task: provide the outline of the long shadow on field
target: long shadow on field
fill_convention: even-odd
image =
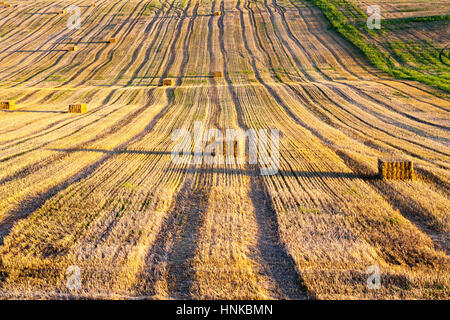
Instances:
[[[58,15],[58,12],[35,12],[33,13],[24,13],[27,15]]]
[[[215,15],[213,14],[198,14],[194,16],[192,15],[187,15],[186,13],[185,17],[187,18],[200,17],[212,17]],[[176,18],[180,18],[182,14],[181,12],[180,14],[176,15],[168,15],[159,17],[156,19],[163,19]],[[231,12],[233,11],[229,11],[227,12]]]
[[[37,49],[39,50],[14,50],[9,52],[16,53],[41,53],[58,52],[69,52],[65,49],[55,49],[41,50]]]
[[[142,138],[150,132],[151,132],[158,121],[165,114],[166,114],[172,103],[172,88],[169,88],[165,91],[168,98],[168,103],[161,110],[147,125],[143,130],[113,150],[113,154],[106,154],[94,163],[83,168],[72,176],[59,183],[53,187],[41,193],[23,200],[16,208],[6,214],[4,219],[0,223],[0,245],[2,245],[4,239],[10,232],[14,224],[18,221],[28,216],[43,206],[45,202],[53,197],[63,190],[85,179],[93,173],[103,164],[113,156],[115,150],[122,150],[128,145]]]
[[[157,151],[135,150],[126,150],[124,149],[116,150],[96,149],[84,148],[75,148],[71,149],[49,149],[50,151],[65,152],[69,153],[80,152],[96,152],[108,154],[133,154],[154,155],[170,155],[173,153],[166,151]],[[196,153],[191,153],[191,155],[196,155]],[[195,170],[193,171],[188,171],[190,172],[194,172]]]
[[[59,192],[84,179],[94,172],[101,164],[111,157],[110,155],[105,155],[98,161],[73,176],[42,193],[30,199],[24,200],[18,208],[9,212],[5,219],[2,220],[0,224],[0,245],[2,245],[4,237],[8,235],[15,222],[21,219],[25,218],[44,205],[45,202],[54,196]]]
[[[69,44],[73,45],[80,44],[106,44],[110,42],[106,40],[98,40],[96,41],[69,41],[55,42],[55,44]]]
[[[378,175],[366,174],[357,174],[349,172],[335,172],[301,171],[295,171],[279,170],[273,175],[292,176],[306,178],[332,178],[355,179],[363,179],[367,180],[378,179]],[[206,169],[196,168],[187,169],[187,172],[197,172],[200,170],[206,170],[210,173],[222,174],[227,172],[225,168],[210,168]],[[238,175],[253,176],[254,174],[254,170],[249,170],[233,168],[233,173]],[[259,171],[256,172],[259,174]],[[167,170],[168,172],[171,170]]]
[[[18,113],[16,112],[25,113],[51,113],[60,114],[69,113],[65,111],[55,111],[37,110],[0,110],[1,112],[5,112]]]
[[[190,78],[213,78],[213,76],[211,75],[193,75],[191,76],[187,75],[183,75],[185,76],[170,77],[166,77],[167,79]],[[151,76],[147,77],[135,77],[132,79],[155,79],[159,78],[163,79],[160,77],[154,77]]]
[[[292,176],[303,178],[333,178],[352,179],[375,180],[379,179],[377,174],[370,174],[347,172],[315,171],[295,171],[279,170],[273,175]],[[168,151],[157,151],[135,150],[118,149],[112,150],[100,149],[78,148],[71,149],[48,149],[52,151],[73,153],[74,152],[97,152],[109,154],[131,154],[154,155],[172,155],[172,152]],[[220,168],[216,167],[212,168],[205,168],[191,167],[186,169],[186,173],[212,173],[221,174],[226,173],[226,168]],[[252,170],[233,168],[233,173],[239,175],[252,176],[255,172]],[[202,156],[203,155],[191,152],[190,155],[193,156],[198,155]],[[171,170],[167,170],[167,174],[171,172]]]
[[[146,270],[140,276],[140,281],[135,289],[141,294],[148,296],[153,296],[158,294],[158,280],[166,279],[167,288],[170,298],[179,299],[192,299],[191,289],[195,274],[195,270],[192,264],[198,244],[199,230],[202,224],[203,214],[207,207],[210,195],[209,191],[211,183],[211,175],[201,174],[195,175],[189,174],[181,190],[175,200],[173,206],[156,238],[155,242],[149,251],[145,259]]]
[[[302,278],[293,259],[286,250],[280,237],[280,232],[276,213],[273,209],[271,199],[267,195],[262,177],[260,176],[256,167],[252,170],[250,195],[255,211],[259,234],[258,241],[259,251],[265,263],[267,269],[267,273],[275,280],[283,299],[293,299],[297,300],[308,299],[308,293]]]
[[[176,15],[167,15],[158,17],[157,20],[160,19],[167,19],[176,18],[180,18],[180,14]]]

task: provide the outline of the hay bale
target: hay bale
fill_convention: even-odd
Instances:
[[[5,110],[15,110],[15,101],[13,100],[9,100],[11,101],[0,101],[0,109]]]
[[[163,86],[172,86],[174,83],[173,79],[164,79],[163,82]]]
[[[226,159],[228,155],[229,152],[231,157],[231,154],[232,150],[228,150],[227,147],[229,145],[233,144],[234,153],[233,156],[236,156],[237,148],[237,143],[236,141],[232,141],[228,142],[229,141],[225,140],[222,141],[223,145],[223,155]]]
[[[58,10],[58,15],[61,15],[66,14],[66,10],[60,10],[59,12]]]
[[[70,46],[72,47],[68,47],[67,51],[73,51],[73,52],[77,51],[77,46]]]
[[[221,15],[221,11],[216,11],[215,13],[214,11],[214,16],[220,16]]]
[[[216,78],[221,78],[223,77],[223,73],[221,71],[217,71],[213,73],[213,77]]]
[[[214,139],[214,140],[217,144],[220,150],[221,148],[222,150],[222,155],[225,159],[227,156],[227,140],[223,139],[218,140]],[[216,149],[213,149],[211,153],[212,156],[215,157],[217,156],[216,151]],[[236,152],[236,144],[235,147],[235,154]],[[233,142],[236,143],[236,141]],[[230,152],[231,154],[231,149]]]
[[[96,7],[96,3],[93,3],[89,6],[93,7]]]
[[[386,180],[410,180],[414,179],[414,167],[413,162],[408,160],[390,159],[378,159],[378,163],[379,177]]]
[[[228,140],[225,138],[218,141],[219,147],[222,151],[222,155],[225,162],[232,161],[231,163],[243,164],[246,158],[245,145],[245,139],[240,139]],[[216,149],[213,149],[211,155],[212,157],[216,157]]]
[[[69,105],[69,113],[86,113],[87,111],[87,105],[85,104],[71,104],[73,105]]]
[[[224,140],[223,153],[224,157],[234,156],[234,158],[240,157],[243,158],[245,157],[245,140],[243,139],[239,139],[235,140],[229,141]],[[232,149],[230,148],[232,150],[227,150],[228,145],[232,145]]]
[[[114,44],[112,43],[117,43],[117,39],[115,38],[111,38],[110,40],[109,38],[109,43]]]

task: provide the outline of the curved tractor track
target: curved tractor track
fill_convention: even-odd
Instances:
[[[79,31],[66,28],[68,15],[56,15],[68,3],[38,0],[32,4],[16,0],[13,7],[0,10],[0,101],[16,100],[16,110],[0,110],[0,298],[83,298],[212,299],[333,299],[392,298],[449,299],[449,287],[450,103],[444,94],[418,83],[393,79],[373,68],[355,48],[330,29],[323,15],[308,0],[102,1],[92,8],[89,1],[72,1],[82,9],[82,23]],[[261,175],[262,164],[172,162],[172,151],[179,142],[172,139],[174,131],[184,128],[198,144],[185,158],[207,148],[199,123],[206,129],[253,129],[259,139],[263,139],[260,129],[280,130],[278,171],[272,175]],[[409,181],[392,181],[376,179],[378,157],[399,157],[415,161],[416,179]],[[367,269],[376,265],[381,271],[382,287],[376,291],[367,289]],[[66,271],[70,265],[81,268],[81,287],[68,288]],[[87,103],[88,111],[83,114],[66,113],[69,103]],[[261,152],[260,161],[269,161],[269,152]],[[173,79],[173,86],[163,86],[163,79]],[[66,51],[70,45],[78,45],[75,52]]]

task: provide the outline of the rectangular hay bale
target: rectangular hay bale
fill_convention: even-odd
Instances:
[[[163,81],[163,85],[166,86],[172,86],[174,84],[173,79],[164,79]]]
[[[223,73],[220,71],[216,71],[218,72],[214,72],[213,75],[214,78],[221,78],[223,77]]]
[[[71,104],[73,105],[69,105],[69,113],[86,113],[87,111],[87,104]]]
[[[388,159],[378,159],[378,163],[379,177],[386,180],[410,180],[414,179],[414,167],[413,162],[408,160]]]
[[[9,101],[0,101],[0,109],[5,110],[15,110],[15,101],[11,100]]]
[[[214,16],[220,16],[221,15],[221,11],[216,11],[215,13],[214,11]]]
[[[228,161],[231,157],[234,157],[234,160],[243,162],[246,158],[245,143],[245,139],[230,140],[230,141],[223,139],[219,141],[218,140],[219,145],[219,149],[222,149],[222,154],[224,158],[224,160]],[[216,157],[216,150],[214,149],[213,148],[211,156]]]
[[[239,157],[243,159],[245,158],[245,140],[241,139],[236,140],[228,141],[226,139],[224,142],[224,148],[223,146],[224,151],[223,152],[225,157],[234,156],[232,157],[237,158]],[[227,150],[228,146],[232,147],[232,150]]]
[[[109,43],[113,44],[111,43],[117,43],[117,39],[115,38],[111,38],[110,40],[109,38]]]
[[[73,51],[73,52],[77,51],[77,46],[70,46],[72,47],[68,47],[67,51]]]

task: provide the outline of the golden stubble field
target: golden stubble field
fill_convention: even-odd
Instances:
[[[11,1],[12,7],[0,8],[0,101],[16,100],[16,111],[0,110],[0,298],[13,298],[302,299],[449,298],[449,199],[450,169],[449,100],[423,84],[393,79],[373,68],[358,51],[331,29],[322,14],[307,1],[287,0],[147,1],[125,0],[89,1]],[[260,176],[257,164],[175,164],[171,159],[173,131],[182,128],[193,132],[194,121],[201,121],[205,128],[232,129],[278,129],[280,133],[280,160],[277,175]],[[378,158],[394,156],[414,161],[418,177],[412,181],[387,181],[375,179]],[[73,3],[81,8],[81,29],[69,30],[66,25],[69,14],[55,14]],[[377,266],[381,272],[381,286],[377,291],[367,288],[368,267]],[[68,267],[77,266],[81,271],[81,288],[67,288]],[[67,114],[68,104],[87,103],[87,114]],[[175,85],[166,87],[160,85],[165,78],[173,79]],[[223,72],[223,78],[210,77],[215,71]],[[66,51],[69,46],[78,46],[76,51]]]

